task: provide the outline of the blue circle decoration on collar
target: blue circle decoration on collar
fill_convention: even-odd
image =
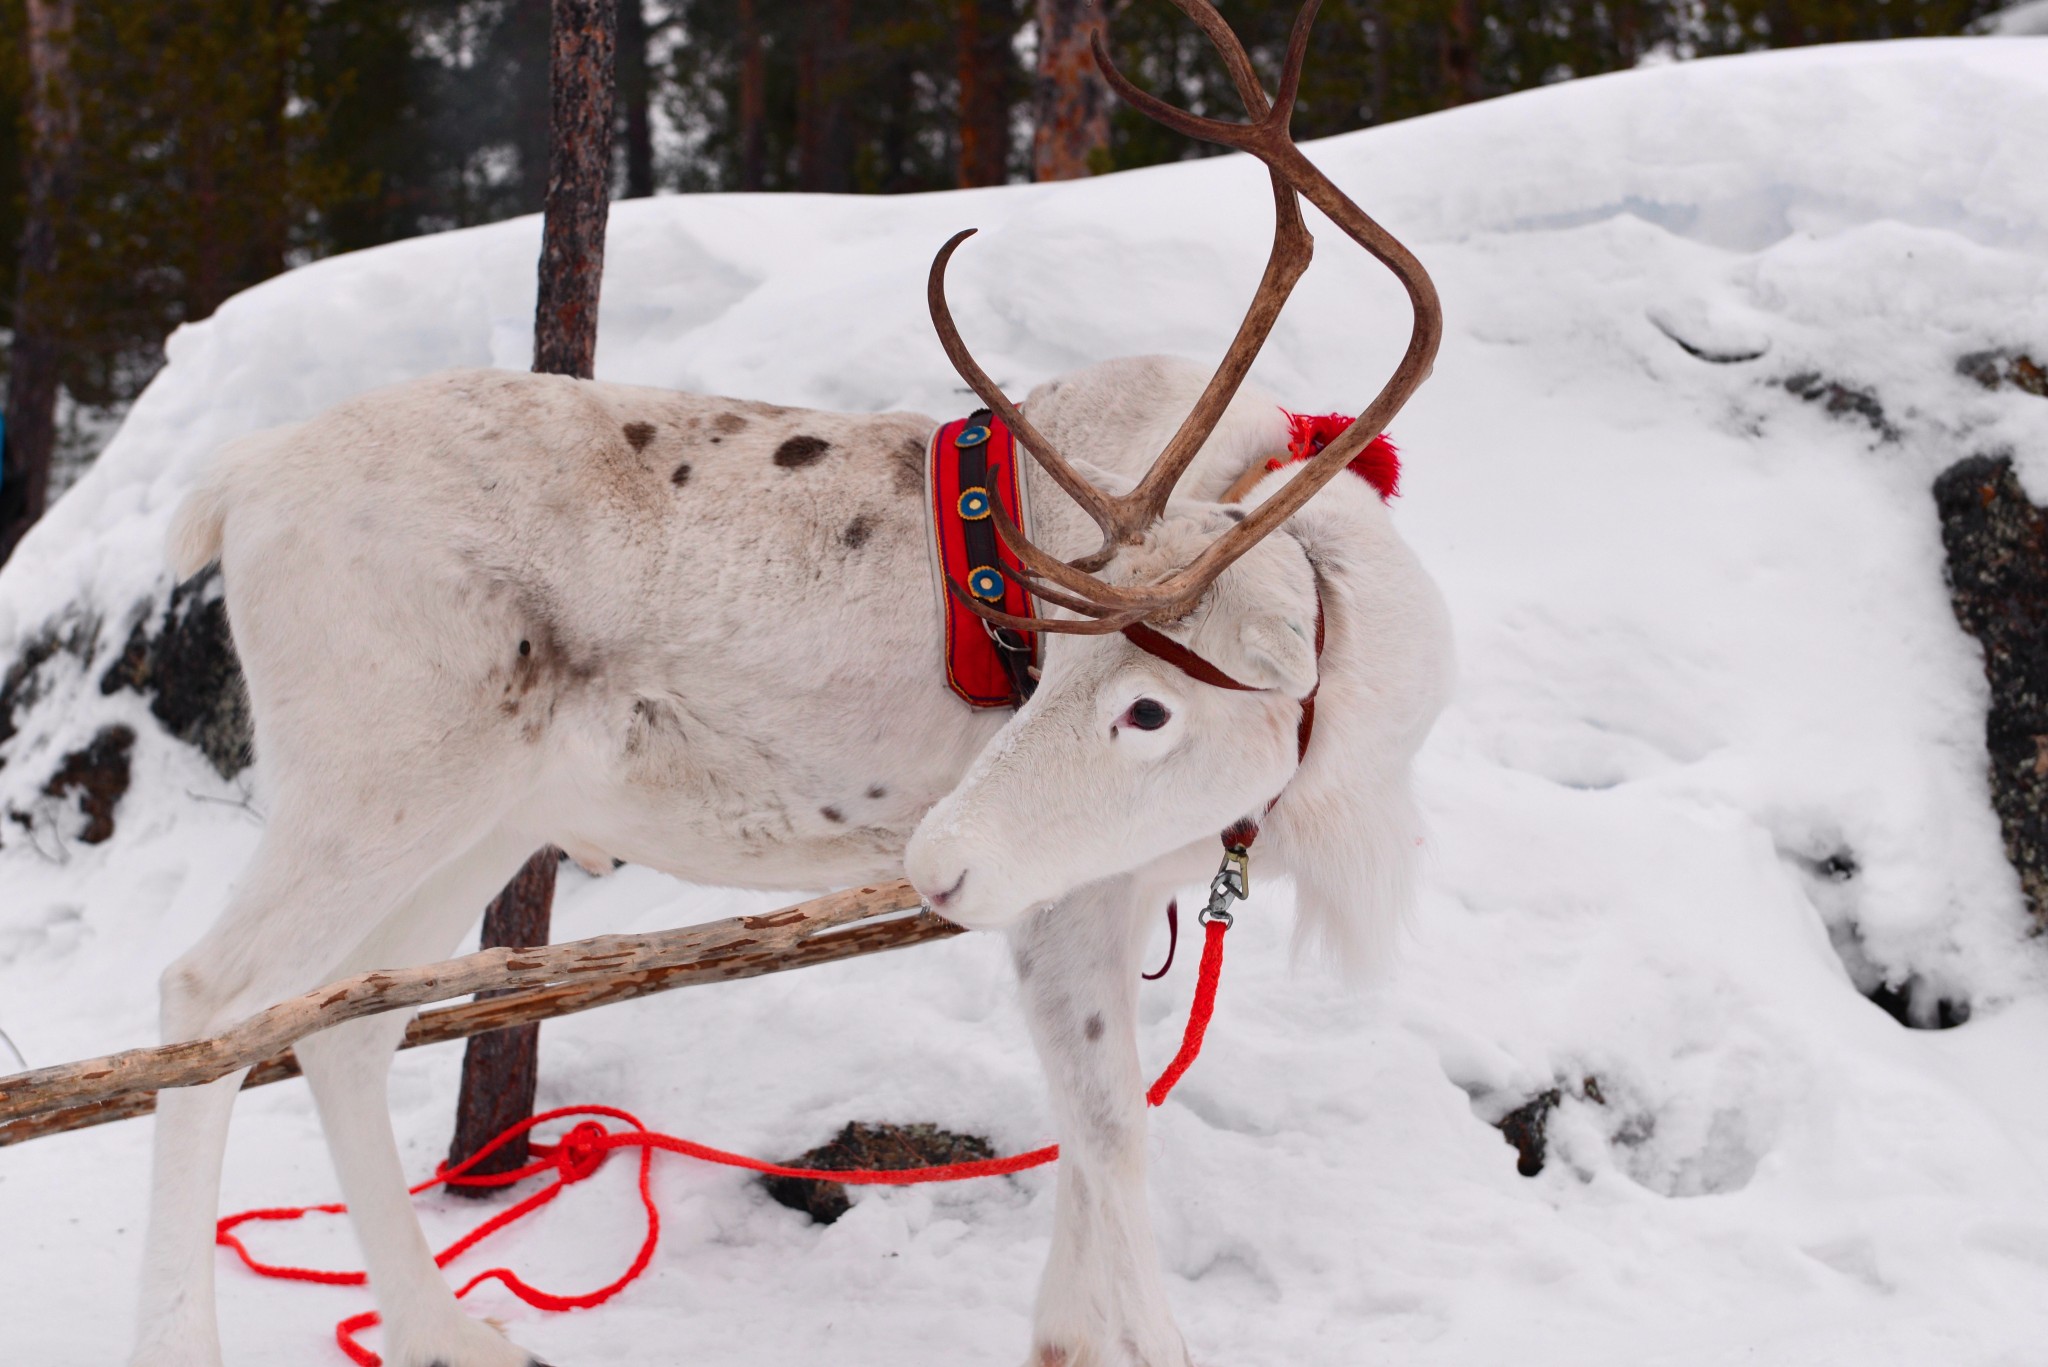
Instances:
[[[982,487],[975,486],[963,489],[958,500],[958,510],[963,519],[974,521],[988,518],[991,513],[991,501],[987,490]]]
[[[972,446],[982,444],[988,441],[991,435],[990,429],[984,425],[975,425],[964,428],[955,439],[956,446]]]
[[[969,576],[968,587],[975,596],[985,601],[996,602],[1003,598],[1006,586],[1003,576],[993,568],[984,567],[974,570]]]

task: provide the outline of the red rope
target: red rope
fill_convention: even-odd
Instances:
[[[498,1282],[531,1307],[552,1312],[592,1308],[607,1301],[637,1279],[651,1263],[660,1239],[660,1217],[650,1186],[653,1153],[658,1150],[768,1175],[864,1185],[913,1185],[1011,1174],[1055,1162],[1060,1150],[1053,1144],[1007,1157],[909,1169],[806,1169],[776,1164],[646,1129],[636,1116],[619,1108],[592,1105],[560,1108],[538,1114],[506,1130],[457,1167],[438,1167],[434,1176],[410,1189],[415,1195],[437,1185],[502,1186],[551,1172],[553,1181],[485,1221],[435,1255],[440,1268],[555,1199],[565,1187],[593,1176],[615,1149],[638,1149],[638,1190],[646,1224],[638,1251],[626,1270],[609,1284],[582,1295],[557,1295],[532,1286],[506,1267],[492,1267],[474,1275],[455,1292],[459,1299],[489,1280]],[[1214,1006],[1223,958],[1224,921],[1209,921],[1195,995],[1178,1053],[1146,1094],[1148,1105],[1160,1106],[1199,1054]],[[297,1220],[311,1214],[342,1214],[342,1204],[254,1209],[220,1219],[215,1242],[230,1249],[249,1269],[266,1278],[344,1286],[365,1285],[364,1272],[313,1269],[264,1262],[251,1253],[235,1230],[245,1223]],[[471,1174],[472,1167],[516,1138],[543,1124],[584,1116],[554,1143],[532,1143],[533,1162],[500,1174]],[[381,1321],[372,1310],[337,1323],[336,1344],[357,1367],[380,1367],[381,1359],[356,1337]],[[628,1128],[613,1130],[592,1116],[617,1121]]]

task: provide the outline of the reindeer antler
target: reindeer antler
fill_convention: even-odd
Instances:
[[[1031,630],[1099,634],[1144,618],[1167,619],[1185,612],[1229,565],[1284,522],[1376,438],[1428,374],[1441,336],[1441,307],[1432,281],[1415,257],[1329,181],[1295,146],[1289,129],[1308,39],[1321,0],[1307,0],[1295,20],[1277,94],[1269,104],[1242,44],[1208,0],[1171,0],[1204,31],[1224,59],[1251,121],[1237,124],[1190,114],[1136,87],[1113,63],[1099,33],[1094,38],[1094,59],[1113,90],[1147,117],[1172,130],[1251,154],[1267,166],[1276,198],[1275,240],[1263,278],[1231,345],[1194,407],[1138,485],[1121,498],[1095,488],[1044,438],[972,359],[943,299],[945,266],[972,229],[950,239],[933,262],[928,289],[931,314],[942,344],[962,377],[1048,473],[1096,522],[1105,537],[1099,550],[1067,563],[1029,542],[997,503],[991,510],[998,534],[1019,560],[1023,579],[1037,596],[1085,616],[1078,620],[1012,617],[968,597],[962,600],[992,622]],[[1357,419],[1274,495],[1211,543],[1192,562],[1155,584],[1114,585],[1089,572],[1106,564],[1119,546],[1136,543],[1160,517],[1180,478],[1222,417],[1310,258],[1313,244],[1299,213],[1297,194],[1304,196],[1399,278],[1409,294],[1414,317],[1409,344],[1393,375]]]

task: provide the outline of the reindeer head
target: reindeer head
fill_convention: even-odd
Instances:
[[[1114,68],[1098,36],[1094,58],[1121,97],[1166,126],[1256,155],[1268,168],[1276,205],[1275,241],[1260,287],[1223,361],[1150,469],[1129,491],[1114,495],[1084,477],[1003,394],[968,353],[944,299],[945,267],[968,232],[954,236],[934,260],[927,293],[936,329],[957,371],[1103,533],[1099,549],[1068,562],[1031,543],[997,505],[992,518],[1032,594],[1058,616],[1015,618],[949,587],[980,615],[1000,625],[1049,633],[1041,688],[920,825],[905,855],[911,881],[952,920],[992,928],[1084,884],[1214,845],[1217,832],[1288,791],[1272,815],[1273,843],[1297,877],[1305,920],[1352,958],[1365,947],[1349,905],[1404,900],[1415,827],[1407,794],[1407,765],[1441,702],[1448,655],[1440,601],[1370,491],[1349,478],[1308,516],[1296,517],[1381,431],[1427,374],[1442,330],[1437,294],[1421,264],[1320,173],[1292,144],[1288,126],[1317,0],[1308,0],[1294,26],[1277,96],[1269,103],[1238,40],[1206,0],[1173,0],[1219,48],[1252,121],[1240,125],[1195,117],[1138,90]],[[1353,424],[1316,457],[1263,483],[1243,513],[1168,501],[1239,388],[1313,248],[1296,199],[1303,195],[1403,281],[1415,314],[1409,345],[1393,376]],[[1218,686],[1132,642],[1163,634],[1242,687]],[[1313,753],[1296,753],[1302,702],[1323,682]],[[1330,726],[1322,718],[1334,706],[1369,710]],[[1319,613],[1327,636],[1321,662],[1315,648]]]

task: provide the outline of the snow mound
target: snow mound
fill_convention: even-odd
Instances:
[[[2036,42],[1990,38],[1807,50],[1677,66],[1573,83],[1315,145],[1311,155],[1424,258],[1442,288],[1449,330],[1435,376],[1396,424],[1408,462],[1397,517],[1445,588],[1459,631],[1462,685],[1421,766],[1434,837],[1423,907],[1400,974],[1362,997],[1286,968],[1284,889],[1265,888],[1241,921],[1210,1050],[1155,1122],[1154,1191],[1178,1312],[1202,1360],[1342,1365],[1385,1356],[1419,1364],[2036,1363],[2048,1331],[2048,978],[1986,799],[1981,661],[1949,613],[1930,483],[1957,458],[2006,451],[2034,490],[2048,492],[2048,401],[1977,380],[1986,353],[2048,357],[2048,73]],[[209,921],[261,827],[261,794],[170,737],[133,692],[95,687],[140,617],[167,598],[162,533],[200,461],[226,441],[382,384],[451,365],[526,366],[539,225],[527,219],[329,260],[255,288],[172,340],[171,360],[100,461],[0,573],[0,662],[37,640],[64,640],[0,750],[0,809],[40,814],[0,833],[0,1024],[36,1064],[148,1039],[154,974]],[[1073,183],[885,199],[726,195],[615,205],[599,352],[602,377],[808,405],[955,413],[966,403],[923,317],[923,272],[952,230],[981,226],[954,267],[961,327],[1012,393],[1074,364],[1146,350],[1218,355],[1257,277],[1270,230],[1258,168],[1227,158]],[[997,945],[967,937],[914,953],[679,995],[549,1026],[543,1102],[606,1101],[716,1144],[793,1155],[854,1119],[928,1120],[1018,1149],[1049,1127]],[[1043,1177],[861,1196],[845,1220],[819,1230],[730,1173],[662,1166],[667,1243],[648,1279],[603,1311],[552,1319],[492,1301],[523,1342],[555,1360],[746,1363],[1004,1361],[1021,1348],[1052,1203]],[[0,1161],[13,1357],[62,1365],[117,1357],[141,1224],[146,1123],[11,1148]],[[1324,224],[1319,255],[1257,371],[1300,408],[1358,408],[1393,364],[1406,320],[1396,286]],[[230,1208],[331,1195],[308,1097],[292,1084],[245,1098],[229,1160]],[[615,1276],[632,1197],[625,1173],[601,1175],[508,1242],[508,1256],[552,1286]],[[231,1359],[309,1362],[360,1295],[222,1275]],[[565,882],[558,934],[673,924],[771,903],[627,872]],[[111,724],[137,733],[114,839],[85,846],[42,788],[59,757]],[[402,1058],[391,1090],[408,1163],[423,1172],[446,1143],[455,1052]],[[1170,1054],[1191,984],[1183,975],[1142,998],[1148,1062]],[[280,1253],[338,1264],[354,1257],[341,1229],[280,1232]],[[434,1208],[437,1231],[475,1213]]]

